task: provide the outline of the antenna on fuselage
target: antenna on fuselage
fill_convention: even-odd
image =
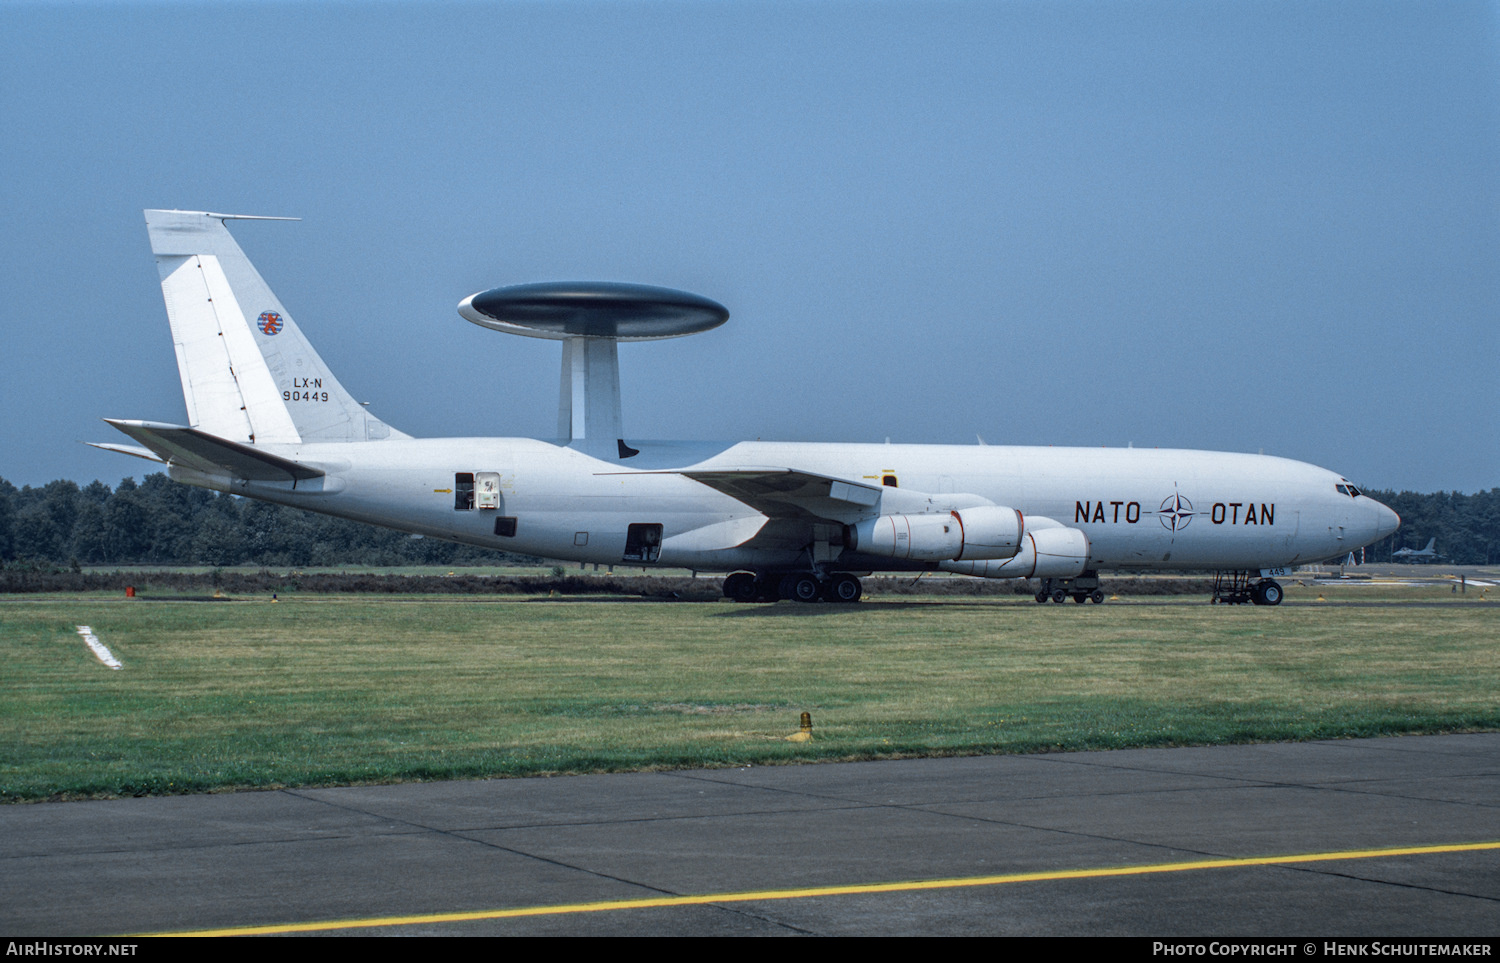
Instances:
[[[622,460],[639,453],[623,441],[617,343],[621,342],[659,340],[699,333],[721,325],[728,317],[727,309],[706,297],[666,288],[610,282],[548,282],[497,288],[464,298],[457,309],[464,319],[493,330],[563,342],[559,403],[558,433],[565,443],[599,459]]]

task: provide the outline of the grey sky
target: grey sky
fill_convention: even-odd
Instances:
[[[0,475],[19,484],[138,475],[144,464],[79,445],[80,440],[125,441],[97,418],[184,419],[173,354],[140,209],[162,207],[304,217],[300,224],[235,223],[236,237],[344,384],[384,419],[414,435],[550,435],[555,427],[558,345],[487,332],[458,318],[456,302],[482,288],[549,279],[619,280],[686,288],[729,306],[730,323],[695,339],[621,347],[626,437],[930,442],[1189,447],[1268,452],[1315,462],[1371,487],[1476,490],[1500,485],[1496,253],[1500,253],[1500,30],[1492,3],[638,3],[6,4],[0,8],[3,351],[0,355]]]

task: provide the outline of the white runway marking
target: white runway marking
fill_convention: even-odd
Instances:
[[[103,664],[114,670],[119,670],[123,668],[122,664],[114,657],[110,651],[94,634],[90,626],[80,625],[76,629],[89,647]]]

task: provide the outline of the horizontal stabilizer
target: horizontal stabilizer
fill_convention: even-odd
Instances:
[[[136,446],[112,443],[84,443],[103,450],[125,454],[163,464],[165,463],[164,459],[151,450]]]
[[[258,449],[221,438],[195,428],[152,422],[105,419],[111,425],[143,444],[161,460],[173,466],[179,466],[212,475],[226,475],[244,480],[263,481],[298,481],[324,476],[324,471]],[[120,446],[112,450],[125,450],[129,454],[136,453]]]

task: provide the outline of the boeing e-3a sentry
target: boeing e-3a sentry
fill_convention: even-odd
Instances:
[[[471,295],[458,305],[461,316],[484,327],[563,343],[558,438],[413,438],[374,416],[343,388],[231,236],[225,213],[146,211],[187,407],[187,424],[106,419],[143,446],[101,443],[97,446],[160,462],[178,482],[483,547],[586,563],[668,566],[727,572],[723,593],[738,601],[857,602],[868,573],[940,571],[980,577],[1040,579],[1037,601],[1103,601],[1099,571],[1216,571],[1214,601],[1276,605],[1283,595],[1276,579],[1298,564],[1341,555],[1396,531],[1400,518],[1333,472],[1279,457],[1189,450],[752,442],[627,442],[621,424],[617,344],[694,334],[727,321],[728,311],[709,299],[670,289],[618,283],[540,283],[500,288]]]

